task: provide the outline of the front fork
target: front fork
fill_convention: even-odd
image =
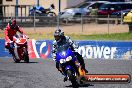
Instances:
[[[66,71],[65,73],[67,73],[68,70],[71,70],[72,72],[73,75],[74,73],[74,76],[78,76],[79,72],[78,74],[78,69],[76,65],[74,64],[76,63],[71,62],[69,66],[68,64],[65,68],[65,72]],[[68,74],[66,74],[66,75],[67,75]]]
[[[14,55],[16,58],[16,59],[20,59],[19,56],[18,49],[19,45],[18,47],[16,43],[14,43],[14,49],[13,47]]]
[[[25,46],[19,47],[21,46],[16,46],[14,49],[15,55],[16,57],[22,59],[24,56],[24,52],[28,51],[27,50],[27,47]]]

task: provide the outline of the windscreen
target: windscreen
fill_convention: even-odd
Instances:
[[[69,44],[64,44],[59,46],[58,45],[57,52],[61,52],[65,51],[70,48]]]

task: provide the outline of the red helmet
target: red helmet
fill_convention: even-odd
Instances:
[[[11,29],[15,29],[16,25],[16,20],[15,19],[11,19],[9,22],[9,25]]]

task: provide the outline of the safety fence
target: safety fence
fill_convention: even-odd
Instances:
[[[132,58],[132,42],[130,41],[126,42],[122,41],[89,41],[91,40],[86,41],[82,41],[79,40],[74,42],[77,42],[79,45],[78,52],[84,57],[82,58],[89,59],[107,59],[120,60],[124,59],[125,60],[131,60]],[[37,40],[31,39],[30,41],[29,39],[28,46],[28,50],[30,59],[37,58],[47,59],[48,58],[52,58],[52,52],[51,54],[52,48],[52,46],[53,40]],[[0,45],[1,43],[0,50],[1,50],[0,53],[0,57],[11,57],[11,56],[8,52],[8,50],[4,48],[4,41],[5,43],[4,39],[0,39]]]
[[[12,18],[13,18],[17,19],[20,25],[24,23],[32,23],[36,22],[34,23],[38,24],[34,26],[38,27],[36,26],[38,25],[43,26],[43,24],[49,23],[50,24],[54,24],[56,25],[58,21],[58,17],[59,18],[60,24],[64,24],[66,25],[70,23],[74,23],[75,24],[80,23],[78,24],[93,23],[102,23],[109,24],[107,23],[112,24],[123,24],[123,17],[117,16],[115,15],[111,16],[107,15],[109,16],[104,15],[106,16],[91,15],[85,15],[69,16],[63,17],[60,15],[61,16],[54,15],[56,16],[49,16],[51,15],[46,16],[45,14],[41,15],[33,15],[25,14],[27,15],[23,14],[18,15],[20,16],[15,16],[15,14],[8,15],[8,12],[7,15],[1,16],[0,17],[1,22],[4,23],[8,23],[8,21]],[[33,24],[32,25],[30,24],[26,25],[22,25],[25,26],[33,26],[35,25]]]
[[[17,24],[21,27],[29,27],[33,29],[37,29],[40,27],[57,27],[59,25],[61,27],[67,27],[65,28],[69,27],[69,29],[71,28],[70,27],[75,30],[76,30],[77,34],[79,30],[79,33],[88,34],[86,33],[95,34],[99,34],[97,33],[101,34],[108,33],[106,34],[115,33],[128,32],[129,28],[128,24],[124,23],[123,24],[122,18],[115,16],[101,17],[103,16],[99,17],[97,15],[83,16],[79,16],[64,18],[56,16],[42,16],[44,15],[40,16],[36,15],[31,16],[27,15],[26,16],[24,15],[19,15],[17,18],[16,16],[12,14],[12,16],[10,16],[6,15],[1,18],[3,19],[0,19],[0,29],[4,29],[9,21],[12,17],[17,19]],[[72,33],[75,33],[75,31],[70,30],[71,34]],[[38,30],[34,30],[36,31]]]

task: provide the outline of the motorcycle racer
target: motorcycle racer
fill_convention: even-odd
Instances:
[[[61,29],[57,29],[56,31],[55,29],[54,35],[55,41],[53,41],[53,44],[52,55],[54,62],[56,59],[56,57],[57,47],[66,43],[70,43],[69,44],[71,47],[75,55],[76,57],[77,55],[77,58],[80,63],[82,67],[82,69],[84,69],[87,74],[88,72],[85,68],[85,64],[83,58],[77,51],[78,47],[70,38],[70,37],[64,35],[64,32],[61,31]],[[62,73],[60,69],[60,64],[56,62],[56,68]],[[66,79],[67,78],[64,78],[64,82]]]
[[[13,46],[12,47],[13,41],[13,36],[18,32],[22,34],[25,34],[23,30],[17,25],[16,20],[17,19],[11,19],[7,25],[4,31],[4,36],[5,34],[4,38],[5,36],[5,48],[8,49],[10,54],[13,54],[12,50]]]

